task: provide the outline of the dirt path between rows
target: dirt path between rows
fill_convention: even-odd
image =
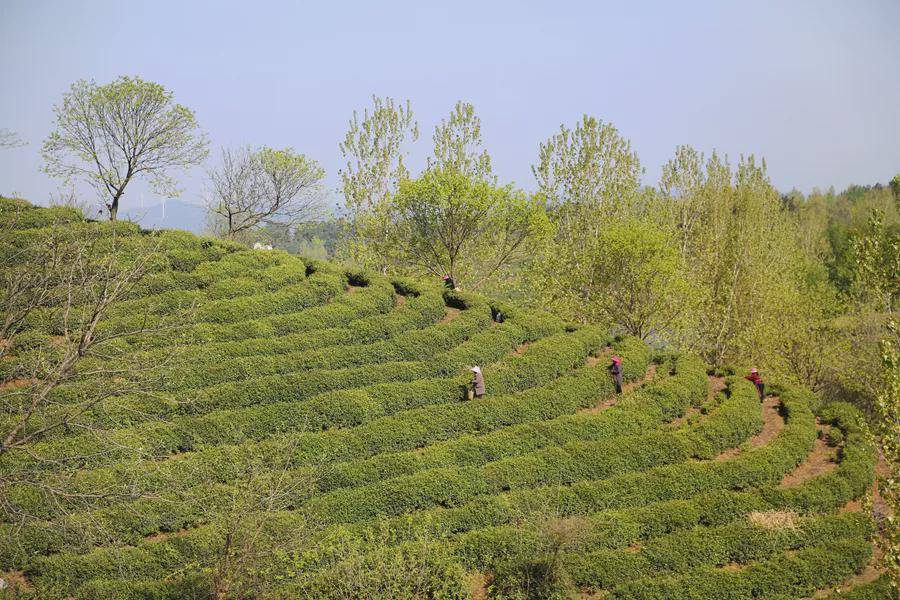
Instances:
[[[17,378],[1,383],[0,384],[0,392],[10,390],[18,389],[38,384],[41,380],[26,378]]]
[[[446,312],[443,318],[439,322],[438,324],[447,323],[457,318],[462,311],[459,309],[450,307],[446,307]]]
[[[750,448],[759,448],[767,445],[773,441],[780,433],[784,426],[784,420],[779,411],[780,405],[780,398],[776,396],[770,396],[765,398],[762,407],[763,426],[760,432],[749,438],[747,442]],[[741,447],[737,447],[728,449],[716,456],[714,460],[724,460],[736,457],[742,453]]]
[[[4,584],[0,589],[5,589],[14,593],[17,591],[23,592],[29,590],[31,586],[30,583],[22,571],[9,571],[7,572],[0,572],[0,579]]]
[[[779,487],[788,488],[799,485],[817,476],[833,472],[837,467],[837,449],[827,444],[827,435],[831,430],[830,426],[819,423],[817,418],[817,427],[820,434],[815,441],[813,449],[801,463],[781,480]]]
[[[605,346],[596,356],[590,355],[586,358],[585,362],[588,367],[595,367],[605,360],[613,354],[613,350],[610,346]]]
[[[873,554],[871,559],[860,573],[846,580],[835,586],[818,590],[811,598],[821,598],[836,592],[846,592],[855,587],[873,582],[886,572],[881,562],[883,555],[883,550],[876,544],[873,549]],[[890,469],[880,452],[876,466],[876,477],[870,489],[872,496],[872,516],[879,527],[883,524],[888,517],[892,515],[891,510],[880,493],[878,483],[878,476],[889,476]],[[862,502],[859,498],[846,503],[838,512],[842,514],[849,512],[859,512],[863,510]]]
[[[515,348],[513,352],[516,355],[522,355],[532,344],[532,342],[528,342],[526,341],[520,345]]]
[[[727,386],[725,377],[721,376],[714,376],[708,376],[709,386],[707,401],[712,401],[716,395],[725,390]]]
[[[708,390],[707,401],[710,401],[719,393],[727,388],[725,377],[709,375],[708,378]],[[683,415],[674,419],[665,425],[671,429],[676,429],[684,425],[693,417],[700,413],[700,407],[694,406],[689,406]]]
[[[658,365],[652,362],[648,367],[643,378],[629,382],[623,386],[623,394],[632,392],[636,388],[645,384],[653,380],[656,374]],[[600,412],[616,404],[621,395],[614,394],[611,396],[603,399],[598,403],[595,406],[577,411],[580,414],[587,414]],[[597,362],[602,359],[597,358]]]

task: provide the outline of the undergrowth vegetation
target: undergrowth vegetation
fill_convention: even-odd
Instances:
[[[62,228],[90,232],[115,245],[117,261],[148,257],[140,279],[109,306],[95,332],[109,344],[80,356],[73,373],[43,395],[0,458],[0,575],[8,585],[0,594],[20,598],[561,598],[601,593],[613,598],[796,598],[833,592],[868,566],[876,524],[862,508],[870,498],[876,455],[863,419],[849,403],[822,404],[809,390],[775,382],[765,405],[737,370],[710,371],[698,356],[668,352],[590,325],[574,326],[541,311],[528,311],[419,280],[398,279],[176,232],[148,233],[128,224],[85,222],[75,210],[35,208],[21,201],[1,200],[2,254],[9,259]],[[30,312],[0,359],[3,434],[13,429],[65,350],[74,313],[90,306],[58,300]],[[886,580],[870,578],[839,597],[876,598],[892,593]],[[482,398],[467,399],[471,365],[481,365],[488,391]],[[612,353],[621,357],[626,389],[618,396],[607,369]]]

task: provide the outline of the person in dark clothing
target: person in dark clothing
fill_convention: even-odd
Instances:
[[[473,373],[473,379],[471,383],[473,395],[477,398],[483,397],[485,393],[485,384],[483,375],[479,366],[474,366],[470,369]]]
[[[761,401],[765,399],[764,383],[758,372],[757,368],[752,368],[749,375],[744,378],[753,383],[756,387]]]
[[[455,283],[451,276],[445,274],[443,277],[444,284],[448,289],[453,290],[456,288]]]
[[[616,394],[622,394],[623,376],[621,366],[621,358],[616,355],[611,356],[611,364],[607,367],[613,377],[615,382]]]

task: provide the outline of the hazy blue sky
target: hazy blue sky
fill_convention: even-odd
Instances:
[[[459,98],[472,102],[483,121],[483,134],[500,179],[533,188],[530,166],[536,159],[538,144],[564,123],[572,126],[584,112],[613,123],[633,144],[646,168],[645,183],[656,184],[661,167],[680,143],[736,155],[753,153],[766,157],[773,182],[783,190],[888,181],[900,168],[900,2],[896,0],[773,2],[378,2],[154,2],[0,0],[0,127],[16,129],[29,144],[22,149],[0,151],[0,191],[42,201],[56,186],[38,171],[40,143],[52,127],[52,108],[75,79],[92,78],[104,83],[123,73],[158,81],[175,92],[176,100],[194,109],[215,150],[223,145],[258,144],[289,146],[320,160],[334,189],[341,160],[338,147],[353,109],[366,107],[372,93],[410,99],[423,133],[413,153],[413,165],[420,165],[430,150],[430,131]],[[199,170],[185,180],[185,200],[198,202],[202,181]],[[124,199],[126,208],[138,200],[138,188]]]

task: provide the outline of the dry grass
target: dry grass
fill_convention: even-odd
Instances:
[[[756,526],[769,530],[794,530],[798,529],[797,521],[798,515],[793,511],[765,511],[763,512],[751,512],[748,516],[748,520]]]
[[[471,573],[466,576],[466,582],[469,593],[470,600],[485,600],[487,597],[488,589],[491,579],[490,574],[486,573],[477,572]]]

